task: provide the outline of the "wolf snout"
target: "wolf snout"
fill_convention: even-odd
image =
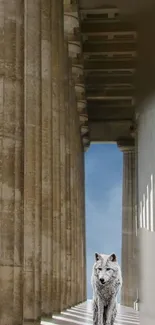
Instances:
[[[104,278],[100,278],[100,281],[103,285],[105,282]]]

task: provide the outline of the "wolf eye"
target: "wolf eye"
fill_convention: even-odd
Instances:
[[[100,271],[102,271],[102,268],[100,267],[97,269]]]
[[[110,271],[110,268],[106,268],[107,271]]]

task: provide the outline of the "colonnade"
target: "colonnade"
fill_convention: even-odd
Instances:
[[[137,242],[136,223],[137,219],[136,210],[136,163],[135,144],[135,140],[122,139],[118,141],[118,145],[119,149],[123,152],[123,185],[122,208],[122,258],[121,265],[122,269],[123,283],[121,293],[121,304],[130,307],[134,307],[134,303],[137,297],[137,280],[136,276],[137,272],[137,267],[136,263],[137,255]]]
[[[155,145],[155,134],[154,130],[155,120],[155,99],[153,94],[149,99],[144,101],[137,109],[135,117],[135,125],[133,135],[133,141],[122,140],[118,141],[118,146],[123,152],[123,188],[122,211],[122,263],[123,283],[121,301],[123,305],[134,307],[140,310],[140,324],[154,325],[155,315],[154,309],[155,293],[154,271],[155,263],[154,251],[155,241],[155,211],[154,207],[155,195],[154,187],[155,185]]]
[[[86,300],[85,249],[85,222],[84,199],[84,151],[89,144],[88,127],[80,121],[77,106],[85,99],[77,96],[73,71],[73,63],[68,53],[68,41],[65,37],[64,28],[64,8],[62,0],[4,1],[0,0],[0,39],[1,43],[0,60],[0,194],[0,324],[40,324],[41,317],[49,317],[54,313]],[[83,133],[84,127],[88,131]]]
[[[138,225],[139,259],[138,276],[139,274],[139,293],[140,315],[140,324],[143,325],[147,324],[149,325],[153,325],[155,321],[155,311],[154,307],[155,295],[155,283],[154,279],[155,259],[154,253],[155,241],[155,190],[154,192],[155,184],[155,131],[154,127],[155,123],[155,98],[153,94],[149,99],[144,102],[139,109],[137,116],[137,123],[138,127],[137,130],[138,152]]]
[[[145,100],[137,109],[135,116],[135,123],[133,135],[133,141],[123,140],[118,141],[118,146],[123,152],[123,188],[122,211],[122,264],[123,282],[121,302],[124,305],[140,309],[140,325],[153,325],[155,320],[154,302],[155,300],[155,284],[154,277],[155,259],[154,255],[155,237],[155,210],[154,208],[155,194],[154,188],[155,184],[155,145],[155,134],[154,130],[155,120],[155,99],[153,94],[149,99]]]
[[[54,313],[86,300],[86,273],[84,186],[84,152],[89,146],[89,133],[85,94],[82,49],[81,44],[78,1],[46,0],[20,1],[21,0],[6,1],[0,0],[0,324],[12,325],[33,323],[40,324],[41,317],[49,317]],[[155,136],[154,128],[155,122],[154,97],[149,101],[144,103],[136,117],[137,129],[135,139],[130,142],[126,139],[118,140],[118,146],[123,151],[124,163],[123,182],[122,269],[123,273],[122,304],[133,307],[135,301],[139,300],[141,311],[141,324],[154,325],[154,303],[155,299],[154,276],[155,259],[154,258],[155,234],[154,206],[155,152],[154,148]]]

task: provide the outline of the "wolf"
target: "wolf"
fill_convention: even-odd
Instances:
[[[121,269],[117,261],[117,258],[115,254],[108,255],[95,253],[95,262],[93,266],[91,281],[92,286],[93,290],[93,325],[113,325],[116,317],[117,311],[117,295],[122,285],[122,280]]]

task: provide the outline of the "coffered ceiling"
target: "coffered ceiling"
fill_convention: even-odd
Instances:
[[[150,81],[150,71],[148,74],[148,61],[151,56],[146,49],[146,44],[150,48],[151,42],[147,39],[153,29],[154,23],[152,12],[155,1],[134,0],[130,1],[120,0],[111,0],[107,1],[103,0],[80,0],[80,6],[81,26],[83,45],[86,94],[91,138],[94,141],[117,141],[118,138],[130,138],[132,125],[133,125],[135,109],[143,95],[148,92],[151,88],[146,86],[146,82],[141,82],[145,74]],[[152,48],[151,53],[155,53],[153,44]],[[152,85],[155,85],[153,76]]]

